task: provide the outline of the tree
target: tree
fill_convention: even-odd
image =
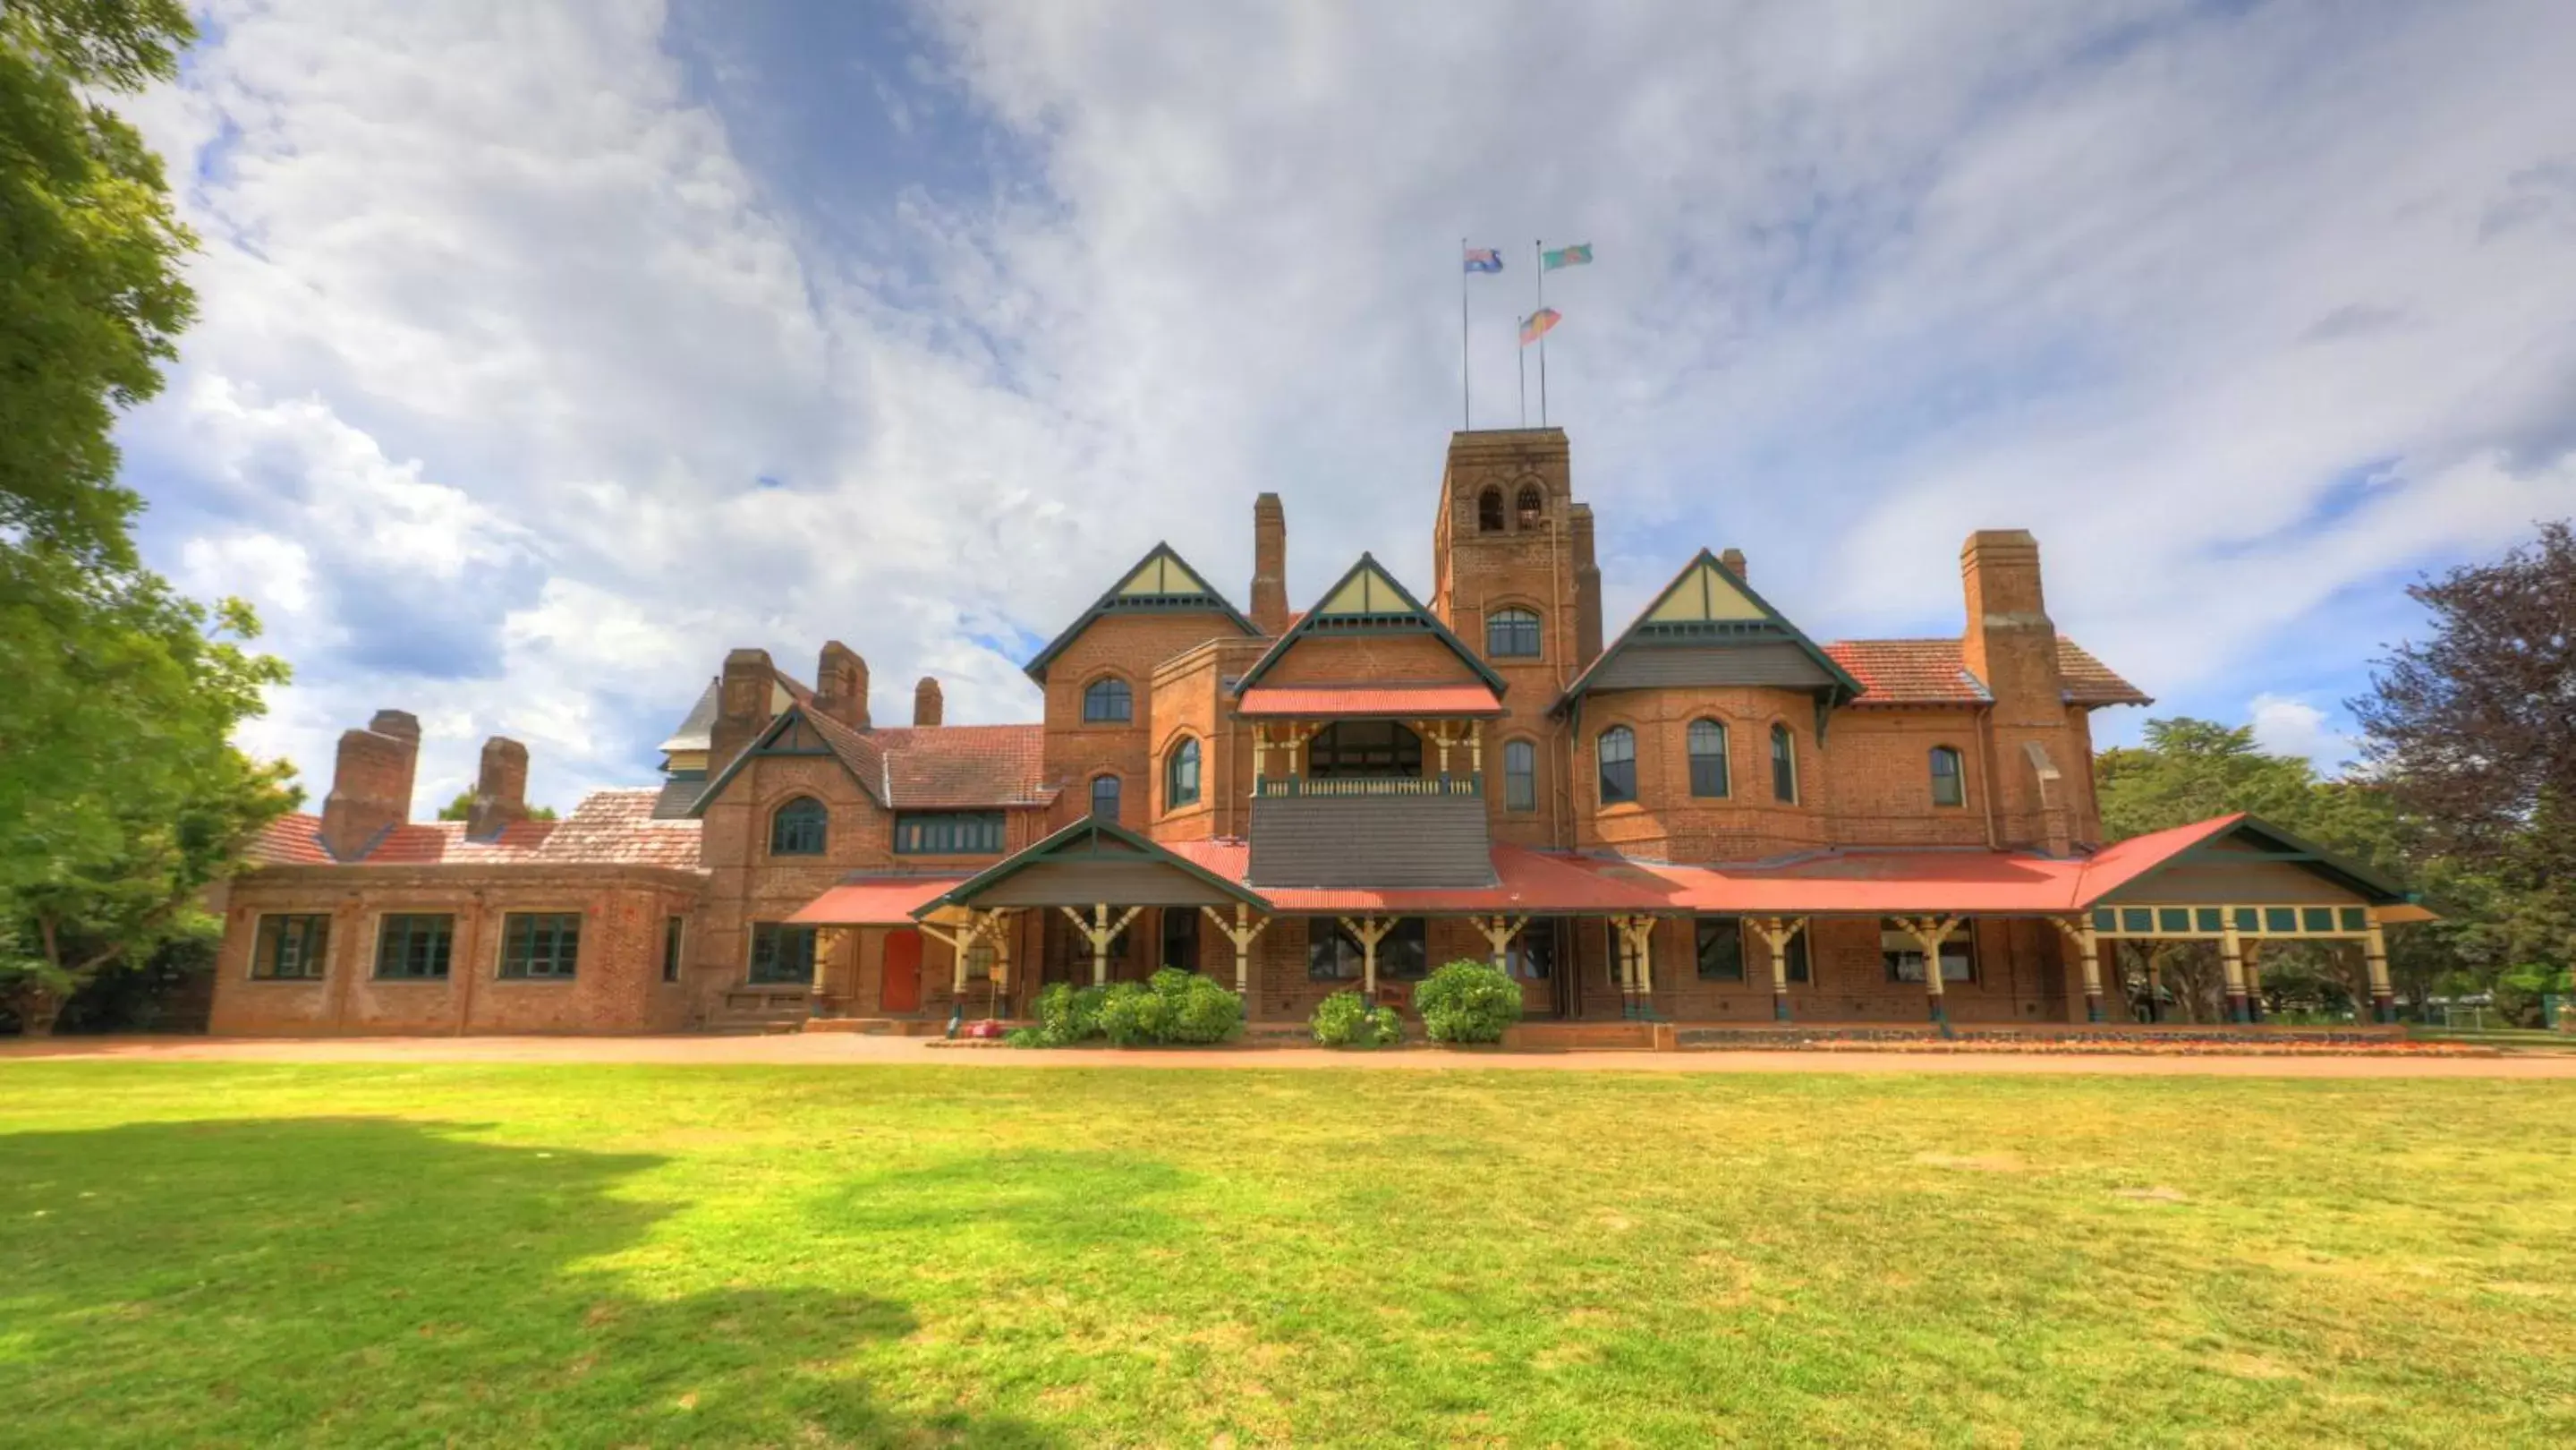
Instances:
[[[469,789],[458,793],[449,803],[437,812],[436,819],[444,821],[463,821],[470,818],[475,792]],[[551,821],[559,818],[553,807],[539,806],[531,809],[527,817],[532,820]]]
[[[48,1032],[62,999],[111,967],[138,959],[163,943],[213,929],[198,904],[205,889],[234,870],[251,840],[299,800],[284,763],[256,763],[230,743],[239,724],[263,711],[262,691],[288,677],[282,662],[243,648],[258,632],[248,607],[231,600],[213,610],[179,596],[154,574],[89,572],[61,553],[0,549],[0,656],[10,661],[13,690],[0,693],[0,967],[0,994],[30,1033]]]
[[[115,410],[154,395],[160,386],[159,363],[174,357],[174,337],[193,316],[193,297],[179,275],[178,260],[194,241],[174,215],[158,161],[131,126],[94,98],[100,92],[131,92],[175,74],[175,56],[195,35],[180,0],[0,0],[0,380],[0,543],[61,551],[94,566],[125,569],[135,564],[128,528],[140,500],[116,481],[118,454],[110,438]]]

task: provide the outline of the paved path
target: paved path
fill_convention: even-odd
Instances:
[[[1300,1048],[1245,1050],[1030,1050],[941,1046],[936,1041],[848,1034],[800,1034],[763,1037],[694,1036],[606,1038],[524,1037],[304,1039],[224,1039],[181,1037],[67,1038],[49,1042],[0,1041],[0,1064],[30,1060],[421,1063],[606,1063],[672,1065],[913,1065],[1035,1069],[1077,1067],[1412,1071],[1469,1070],[1689,1073],[1897,1073],[2187,1075],[2239,1077],[2576,1079],[2576,1054],[2521,1053],[2484,1057],[2404,1056],[2149,1056],[1968,1052],[1795,1051],[1585,1052],[1513,1054],[1410,1048],[1369,1053]]]

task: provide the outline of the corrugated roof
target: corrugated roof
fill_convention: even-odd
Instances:
[[[1503,706],[1490,689],[1480,683],[1374,684],[1329,686],[1262,686],[1242,692],[1236,712],[1245,717],[1280,718],[1499,716]]]
[[[1496,884],[1471,888],[1253,888],[1281,912],[1366,912],[1402,914],[1653,911],[1662,901],[1652,884],[1632,884],[1581,868],[1575,857],[1498,844],[1489,848]],[[1249,864],[1249,844],[1243,840],[1219,839],[1168,844],[1170,850],[1231,881],[1244,882]]]
[[[1966,668],[1960,639],[1841,640],[1824,646],[1825,653],[1865,686],[1865,693],[1853,703],[1863,706],[1991,703],[1989,687]],[[2058,642],[2059,666],[2065,702],[2079,705],[2152,704],[2152,700],[2073,642],[2060,635]]]
[[[817,925],[909,925],[914,919],[913,913],[969,878],[957,875],[854,876],[828,889],[787,918],[790,924]]]

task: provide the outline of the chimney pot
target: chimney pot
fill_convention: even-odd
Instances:
[[[823,647],[818,660],[816,684],[816,709],[854,730],[864,731],[870,728],[868,669],[862,657],[838,641],[830,641]]]
[[[1745,555],[1741,550],[1729,547],[1722,552],[1719,557],[1720,565],[1739,582],[1749,582]]]
[[[472,840],[495,839],[511,824],[529,817],[525,799],[528,758],[526,746],[514,740],[497,736],[489,738],[482,747],[475,793],[468,811],[466,836]]]
[[[416,772],[420,729],[417,718],[407,712],[381,709],[366,728],[344,731],[338,744],[332,788],[326,798],[320,832],[324,845],[337,860],[358,860],[383,832],[408,819]]]
[[[917,683],[914,696],[913,723],[915,727],[938,727],[944,723],[944,698],[941,685],[935,677],[925,675]]]

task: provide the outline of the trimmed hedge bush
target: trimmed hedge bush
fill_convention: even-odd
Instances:
[[[1051,984],[1040,993],[1036,1005],[1038,1024],[1024,1045],[1065,1046],[1103,1038],[1117,1046],[1221,1043],[1237,1035],[1244,1023],[1241,1003],[1234,993],[1209,978],[1173,968],[1156,972],[1150,983],[1121,982],[1104,987]]]
[[[1392,1008],[1371,1005],[1356,991],[1341,991],[1326,998],[1310,1020],[1310,1030],[1318,1044],[1330,1047],[1374,1048],[1399,1042],[1402,1034],[1401,1016]]]
[[[1501,1042],[1505,1030],[1522,1019],[1523,1003],[1521,989],[1510,977],[1486,961],[1458,960],[1438,968],[1414,991],[1414,1002],[1431,1040],[1449,1044]]]

